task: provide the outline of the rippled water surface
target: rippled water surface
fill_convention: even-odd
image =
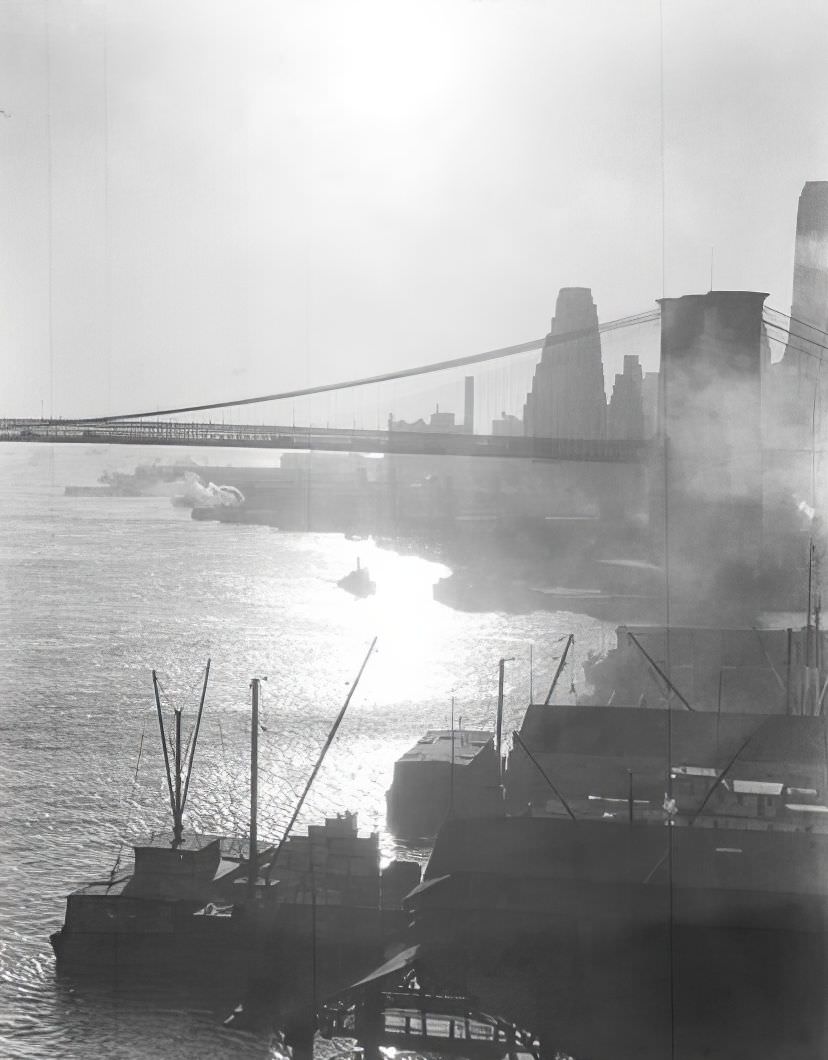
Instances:
[[[165,498],[65,497],[67,483],[93,483],[103,469],[157,460],[157,453],[20,446],[0,448],[0,949],[0,1056],[14,1058],[266,1057],[266,1041],[222,1029],[222,1013],[201,997],[170,1004],[163,994],[82,989],[56,980],[48,935],[61,925],[66,892],[84,881],[108,875],[125,839],[167,826],[163,767],[150,674],[157,669],[167,708],[178,705],[194,720],[205,661],[213,660],[206,707],[185,826],[212,831],[246,831],[250,677],[265,676],[260,755],[260,836],[279,835],[374,634],[380,641],[300,820],[300,825],[344,809],[358,811],[362,829],[380,829],[384,854],[393,857],[394,843],[384,830],[384,796],[395,760],[427,726],[447,726],[452,694],[464,726],[489,727],[495,718],[498,658],[514,656],[507,669],[506,728],[517,726],[529,695],[529,647],[533,646],[535,687],[546,688],[566,632],[576,631],[575,681],[586,652],[608,646],[610,628],[575,615],[460,614],[432,600],[432,585],[446,570],[435,563],[336,535],[279,533],[271,528],[196,522]],[[379,587],[374,598],[356,601],[335,585],[360,556]]]

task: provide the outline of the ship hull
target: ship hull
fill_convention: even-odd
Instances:
[[[450,823],[439,838],[425,884],[413,898],[416,940],[423,946],[437,978],[457,984],[493,1011],[504,1011],[577,1057],[611,1057],[615,1060],[698,1060],[751,1060],[755,1057],[804,1060],[828,1055],[828,1031],[824,1001],[828,987],[828,896],[823,869],[828,839],[821,835],[738,829],[686,828],[548,819]]]

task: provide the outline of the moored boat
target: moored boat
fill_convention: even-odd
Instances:
[[[505,785],[514,816],[449,819],[440,831],[423,880],[406,901],[413,915],[412,939],[437,979],[458,983],[488,1011],[503,1011],[574,1055],[658,1060],[667,1054],[682,1058],[814,1057],[824,1055],[828,1040],[822,1000],[828,985],[828,816],[825,718],[808,716],[731,716],[631,707],[536,707],[531,708],[510,756]]]
[[[289,824],[278,843],[257,841],[257,756],[259,679],[254,679],[251,751],[251,817],[248,837],[216,836],[185,832],[183,820],[207,684],[206,673],[198,717],[185,754],[179,710],[171,740],[164,723],[155,675],[156,700],[173,822],[173,832],[135,841],[133,870],[84,885],[68,895],[64,924],[51,938],[59,972],[75,976],[138,977],[195,983],[216,981],[235,1000],[253,990],[271,1000],[275,983],[284,998],[304,992],[311,968],[320,985],[329,990],[342,986],[362,965],[381,958],[387,940],[406,925],[402,899],[420,880],[419,865],[394,860],[381,871],[378,834],[360,836],[356,814],[345,813],[308,828],[308,835],[289,834],[372,651],[373,644],[333,726]]]

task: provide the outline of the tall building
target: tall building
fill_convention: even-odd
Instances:
[[[784,366],[796,369],[798,375],[810,379],[816,378],[821,350],[812,343],[825,344],[825,333],[828,329],[828,181],[813,181],[805,183],[799,199],[797,222],[790,332],[790,337],[784,356]]]
[[[792,491],[811,497],[809,460],[796,460],[794,453],[825,445],[828,426],[828,371],[820,370],[828,328],[828,180],[805,183],[799,199],[794,260],[793,289],[789,336],[780,330],[784,320],[773,320],[767,330],[767,339],[785,343],[784,356],[777,363],[770,363],[769,348],[766,356],[764,399],[764,435],[766,446],[775,452],[773,458],[780,476],[788,480]]]
[[[623,372],[616,375],[607,415],[607,436],[612,439],[641,439],[646,437],[643,398],[643,372],[637,355],[624,355]]]
[[[524,429],[527,436],[566,438],[605,438],[607,411],[600,337],[597,310],[589,288],[574,287],[560,289],[555,312],[524,408]]]
[[[642,383],[642,396],[644,427],[644,438],[652,438],[658,433],[659,418],[658,409],[659,399],[660,375],[659,371],[645,372]]]

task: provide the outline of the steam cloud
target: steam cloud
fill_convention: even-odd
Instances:
[[[184,485],[183,492],[175,496],[174,500],[177,505],[193,507],[240,507],[244,502],[244,495],[234,486],[220,485],[210,482],[205,486],[197,475],[192,472],[187,472],[184,477]]]

